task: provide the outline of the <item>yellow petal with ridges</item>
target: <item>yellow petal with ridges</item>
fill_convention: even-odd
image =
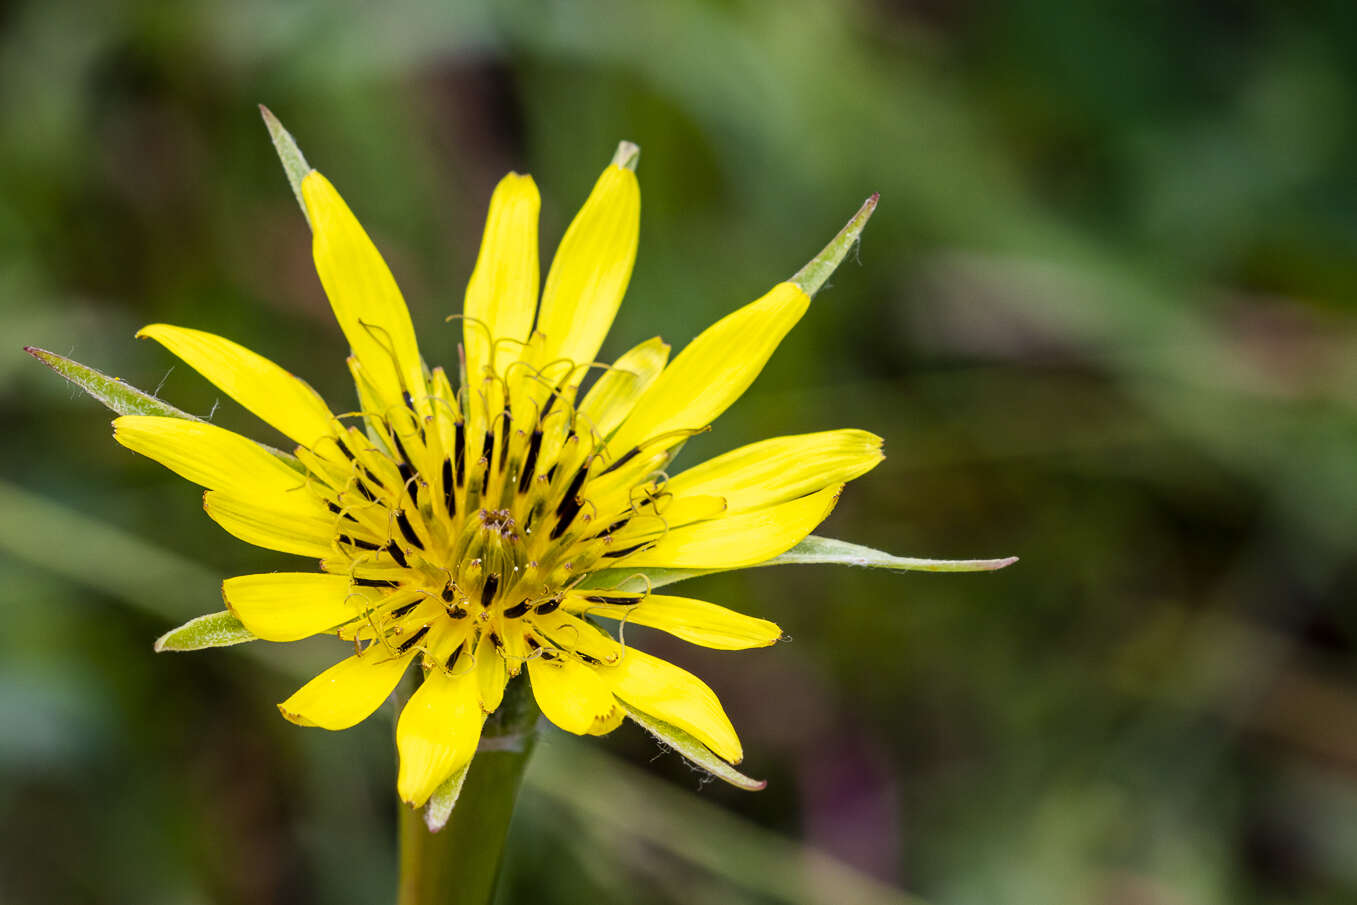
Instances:
[[[883,459],[881,438],[864,430],[846,429],[768,439],[750,444],[709,460],[674,476],[664,488],[678,496],[690,494],[715,494],[726,498],[730,514],[762,508],[802,496],[859,477],[874,467]]]
[[[113,420],[114,438],[125,447],[153,459],[191,482],[212,490],[221,490],[238,496],[263,497],[307,494],[305,477],[254,441],[233,432],[208,423],[161,416],[123,416]]]
[[[476,669],[481,706],[485,713],[491,713],[497,710],[502,700],[508,677],[505,662],[496,649],[488,631],[481,635],[475,651]]]
[[[718,756],[733,764],[742,760],[742,746],[717,696],[704,682],[681,668],[634,648],[629,648],[617,666],[599,668],[598,673],[611,688],[616,696],[630,706],[687,732],[709,747]]]
[[[652,547],[618,561],[618,567],[646,567],[729,569],[747,567],[781,554],[804,538],[829,515],[844,485],[838,484],[801,498],[762,509],[722,517],[677,528],[668,532]]]
[[[333,554],[332,543],[335,536],[335,517],[318,503],[307,505],[301,498],[296,498],[297,505],[286,505],[292,498],[278,497],[266,503],[237,497],[217,491],[204,493],[204,507],[208,515],[229,533],[241,540],[268,549],[305,556],[323,558]]]
[[[255,635],[265,640],[281,642],[298,640],[330,629],[360,616],[374,592],[354,588],[347,576],[316,573],[297,573],[281,572],[232,577],[223,583],[223,596],[229,610]]]
[[[469,762],[476,751],[484,718],[481,708],[475,670],[467,670],[459,674],[449,674],[440,669],[431,669],[403,709],[397,725],[396,738],[400,759],[397,787],[401,799],[415,807],[421,806],[446,779]]]
[[[351,347],[386,404],[400,402],[402,388],[418,394],[423,384],[423,368],[408,308],[386,263],[343,199],[324,176],[313,170],[302,180],[302,191],[313,229],[313,255],[317,271],[335,315]]]
[[[540,198],[536,185],[530,176],[510,173],[501,180],[492,196],[479,255],[466,291],[463,327],[467,374],[473,385],[482,378],[486,365],[492,365],[496,373],[503,375],[509,363],[521,357],[533,324],[539,288],[538,229]]]
[[[745,615],[715,604],[695,599],[651,594],[633,606],[602,603],[588,600],[590,596],[605,596],[597,593],[575,591],[567,595],[564,606],[568,610],[656,628],[694,644],[714,649],[739,650],[772,645],[782,637],[783,631],[774,622]]]
[[[359,655],[351,656],[318,675],[278,706],[284,717],[297,724],[335,730],[345,729],[357,724],[370,715],[386,700],[415,655],[414,651],[394,657],[380,644],[372,644]]]
[[[542,366],[562,358],[582,365],[593,361],[612,323],[626,289],[635,260],[639,227],[640,195],[635,173],[614,163],[604,170],[588,199],[567,230],[559,246],[546,279],[536,329],[546,337],[538,359]]]
[[[758,375],[784,337],[807,310],[810,298],[792,283],[780,283],[761,298],[726,316],[696,337],[656,379],[636,403],[635,410],[608,443],[608,450],[617,457],[648,439],[673,430],[704,428],[742,395]]]
[[[668,359],[670,347],[657,336],[634,347],[617,359],[609,369],[601,375],[586,395],[577,412],[584,424],[591,425],[600,438],[606,439],[629,415],[643,392],[662,371]]]
[[[527,665],[535,698],[544,715],[561,729],[579,735],[592,734],[595,727],[616,726],[618,705],[613,694],[594,669],[572,658],[559,656],[549,660],[539,656],[528,660]]]
[[[153,324],[142,329],[136,336],[154,339],[241,405],[262,420],[299,444],[309,447],[316,445],[319,439],[332,435],[332,415],[322,398],[307,384],[270,360],[234,342],[211,333],[164,324]]]

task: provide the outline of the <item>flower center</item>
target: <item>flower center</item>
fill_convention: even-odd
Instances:
[[[323,563],[327,571],[349,575],[361,616],[340,630],[341,637],[385,645],[394,656],[419,650],[428,665],[453,669],[460,655],[487,640],[515,671],[528,656],[573,655],[590,662],[615,658],[611,638],[561,608],[567,594],[589,571],[621,565],[628,556],[653,545],[667,530],[663,469],[678,438],[662,438],[609,459],[601,439],[574,407],[574,386],[509,401],[503,380],[495,384],[497,399],[481,394],[470,407],[453,396],[440,370],[435,372],[424,398],[410,396],[381,412],[363,411],[366,433],[350,425],[336,431],[333,446],[299,451],[335,521],[335,555]],[[642,595],[610,595],[607,603],[635,603]]]

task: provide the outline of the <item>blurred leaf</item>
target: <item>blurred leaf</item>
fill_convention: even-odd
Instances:
[[[156,652],[183,652],[235,645],[258,639],[228,610],[197,617],[166,633],[156,640],[154,647]]]
[[[629,717],[667,747],[677,752],[689,762],[705,772],[739,788],[751,791],[759,791],[766,787],[766,781],[755,780],[743,774],[710,751],[707,747],[691,735],[680,729],[627,706],[626,710]]]
[[[714,803],[618,759],[596,745],[561,737],[535,757],[526,777],[528,789],[564,805],[582,818],[580,825],[596,835],[591,841],[593,850],[612,850],[618,841],[642,841],[757,897],[756,901],[800,903],[852,903],[856,905],[920,905],[923,901],[888,885],[818,849],[790,840],[733,814]]]

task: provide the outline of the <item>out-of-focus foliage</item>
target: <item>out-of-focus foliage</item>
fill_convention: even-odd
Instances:
[[[215,582],[229,573],[284,567],[287,559],[237,544],[204,519],[194,490],[110,441],[107,414],[21,352],[31,342],[160,392],[184,410],[281,442],[133,331],[158,319],[225,333],[300,372],[337,404],[349,398],[340,340],[309,262],[308,235],[254,106],[269,103],[372,230],[403,285],[430,360],[455,361],[455,324],[491,186],[508,169],[532,171],[542,189],[544,258],[621,138],[642,145],[643,224],[638,268],[606,354],[658,332],[675,344],[803,265],[872,191],[883,196],[859,255],[837,274],[747,397],[689,449],[691,459],[766,435],[859,425],[887,437],[887,462],[849,490],[825,532],[903,554],[944,557],[1021,554],[1018,566],[984,575],[885,574],[805,565],[698,579],[683,590],[777,620],[796,641],[743,655],[694,650],[633,634],[711,680],[745,737],[746,771],[771,783],[757,795],[700,783],[634,728],[585,747],[549,736],[525,790],[505,869],[504,902],[908,902],[893,886],[933,903],[1327,903],[1357,899],[1357,187],[1357,57],[1347,4],[735,2],[289,3],[16,2],[0,8],[0,411],[0,898],[7,902],[370,902],[388,899],[394,880],[390,731],[381,718],[340,735],[296,729],[273,711],[310,665],[336,653],[327,638],[300,652],[258,644],[192,655],[151,654],[165,629],[220,606]]]

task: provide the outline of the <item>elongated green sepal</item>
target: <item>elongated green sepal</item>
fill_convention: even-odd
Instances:
[[[429,832],[436,833],[444,828],[452,814],[457,800],[461,793],[470,764],[454,774],[435,790],[424,809],[424,820]]]
[[[678,753],[692,765],[711,775],[739,788],[751,791],[759,791],[766,787],[766,781],[755,780],[745,775],[717,756],[712,751],[690,734],[670,724],[630,707],[626,707],[628,717],[641,726],[662,744]]]
[[[40,348],[25,346],[25,351],[116,413],[122,415],[150,415],[179,418],[198,421],[202,420],[116,378],[57,354]]]
[[[26,351],[111,410],[120,415],[150,415],[198,421],[204,420],[181,410],[121,380],[55,353],[35,347],[25,346]],[[260,446],[301,473],[305,469],[294,455],[264,444]]]
[[[309,215],[304,202],[301,186],[304,178],[313,168],[309,165],[293,137],[284,127],[275,115],[265,106],[261,104],[259,108],[291,188],[304,215],[310,225]]]
[[[156,640],[154,647],[156,652],[185,652],[217,647],[231,646],[251,641],[259,640],[228,610],[197,617],[166,633]]]
[[[998,570],[1019,561],[1017,556],[989,559],[947,560],[895,556],[872,548],[835,539],[811,535],[785,553],[760,565],[811,564],[835,564],[905,571],[948,572],[973,572]]]
[[[857,243],[866,224],[877,206],[879,194],[873,194],[839,233],[822,251],[791,278],[791,282],[813,297],[827,281],[850,251]]]
[[[843,541],[811,535],[783,554],[745,568],[800,564],[834,564],[903,571],[946,572],[974,572],[998,570],[1019,561],[1017,556],[992,559],[946,560],[895,556],[872,548]],[[717,569],[674,569],[656,568],[623,568],[603,570],[592,574],[581,585],[585,588],[640,592],[657,588],[691,578],[731,570]]]

